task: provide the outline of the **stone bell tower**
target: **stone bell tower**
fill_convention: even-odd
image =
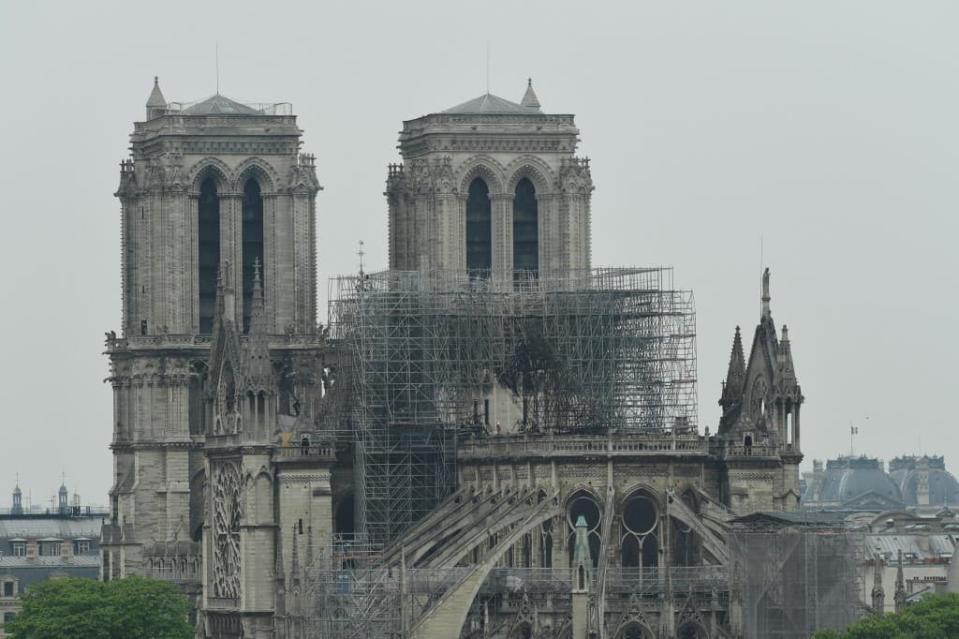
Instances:
[[[572,114],[545,114],[530,82],[519,104],[488,93],[449,109],[404,122],[398,145],[404,162],[389,167],[386,193],[389,205],[389,264],[394,270],[441,270],[506,280],[563,274],[590,267],[590,206],[592,186],[588,160],[575,156],[579,133]]]
[[[156,81],[146,106],[146,120],[134,123],[130,158],[120,163],[121,240],[122,321],[120,334],[106,334],[114,401],[113,439],[114,481],[111,491],[111,520],[103,527],[104,579],[149,572],[154,563],[174,552],[198,562],[198,544],[203,524],[203,492],[207,481],[204,450],[207,433],[212,433],[210,347],[216,317],[218,273],[236,288],[227,301],[239,343],[246,345],[256,310],[269,370],[279,370],[274,411],[308,420],[318,399],[310,392],[320,340],[316,324],[316,195],[319,189],[312,156],[300,153],[302,132],[289,104],[243,104],[218,94],[196,103],[167,102]]]

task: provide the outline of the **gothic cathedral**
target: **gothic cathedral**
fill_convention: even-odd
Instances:
[[[311,637],[497,638],[676,637],[691,639],[737,636],[737,612],[729,592],[728,523],[741,514],[798,509],[801,395],[786,326],[778,336],[771,316],[768,269],[763,277],[761,314],[748,361],[737,327],[715,434],[698,430],[694,306],[690,292],[674,290],[666,269],[594,268],[590,254],[592,180],[588,160],[576,155],[579,133],[572,115],[544,113],[531,82],[518,104],[491,94],[405,122],[398,143],[403,162],[387,168],[389,272],[340,278],[349,285],[335,306],[337,334],[317,324],[316,203],[319,187],[312,155],[301,153],[301,132],[289,104],[243,104],[218,94],[196,103],[167,102],[155,81],[143,121],[134,123],[130,158],[120,165],[122,334],[106,334],[114,405],[111,516],[102,531],[102,576],[106,580],[141,574],[174,582],[195,599],[197,637],[276,639]]]

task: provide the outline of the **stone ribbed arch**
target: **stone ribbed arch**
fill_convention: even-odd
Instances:
[[[618,512],[622,512],[628,500],[638,493],[642,493],[652,500],[660,514],[664,513],[665,505],[665,496],[659,491],[647,483],[643,482],[634,482],[621,491],[620,491],[616,506]]]
[[[622,639],[626,636],[625,633],[632,630],[639,629],[643,634],[644,639],[651,639],[656,636],[647,623],[638,619],[631,619],[621,623],[612,636],[613,639]]]
[[[188,173],[191,185],[191,192],[199,195],[201,183],[208,177],[213,177],[216,181],[217,191],[220,196],[233,190],[235,182],[235,174],[223,161],[217,158],[209,157],[203,159],[196,163],[189,169]]]
[[[568,518],[568,510],[573,501],[577,498],[584,495],[592,498],[597,504],[600,511],[600,518],[609,506],[605,502],[605,500],[593,486],[583,483],[577,483],[576,485],[569,487],[563,500],[563,512],[564,520]]]
[[[523,155],[513,160],[505,169],[505,173],[508,177],[506,184],[506,192],[511,194],[515,192],[516,187],[520,180],[527,178],[533,183],[538,197],[555,191],[556,178],[550,166],[540,158],[532,155]]]
[[[491,195],[507,193],[506,188],[506,170],[497,160],[487,155],[476,155],[468,159],[464,164],[459,167],[458,193],[463,197],[467,195],[470,183],[477,177],[483,178],[486,182]]]
[[[235,169],[234,174],[236,176],[233,187],[234,191],[239,192],[243,191],[246,181],[251,178],[255,178],[258,182],[260,186],[262,195],[265,197],[276,193],[279,186],[279,177],[271,165],[263,159],[256,157],[252,157],[245,160]]]

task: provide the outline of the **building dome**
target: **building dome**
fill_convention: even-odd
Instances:
[[[827,461],[825,471],[819,479],[810,483],[802,499],[808,503],[816,503],[823,506],[831,506],[855,508],[870,505],[889,507],[903,505],[903,496],[897,484],[884,470],[882,465],[878,459],[862,457],[858,458],[842,457]]]
[[[945,469],[944,457],[912,456],[895,458],[890,463],[890,474],[897,485],[907,506],[927,505],[936,506],[959,506],[959,480]],[[920,499],[920,481],[923,475],[927,475],[928,500]]]

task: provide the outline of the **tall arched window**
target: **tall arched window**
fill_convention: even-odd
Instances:
[[[480,277],[487,277],[492,265],[491,205],[488,186],[482,178],[475,178],[469,186],[466,208],[466,232],[467,270],[472,275]]]
[[[535,188],[529,179],[523,178],[518,183],[515,189],[513,211],[513,269],[519,279],[525,275],[536,277],[538,270],[538,209]]]
[[[198,281],[199,327],[200,334],[212,334],[216,302],[217,275],[220,259],[220,210],[216,181],[210,175],[201,184],[198,205]]]
[[[250,178],[245,182],[242,209],[242,243],[243,265],[243,328],[245,333],[249,331],[252,308],[254,270],[254,264],[259,264],[262,270],[264,258],[263,200],[261,194],[260,186],[256,179]]]
[[[601,546],[602,530],[602,512],[599,504],[592,494],[585,491],[580,491],[571,497],[567,504],[567,516],[568,530],[567,545],[570,563],[572,563],[575,547],[576,523],[580,516],[584,517],[587,527],[587,539],[594,568],[598,566],[599,554]]]
[[[652,497],[642,492],[636,492],[629,497],[624,504],[622,517],[621,546],[621,561],[623,567],[650,568],[658,565],[659,532],[658,527],[658,510]]]

